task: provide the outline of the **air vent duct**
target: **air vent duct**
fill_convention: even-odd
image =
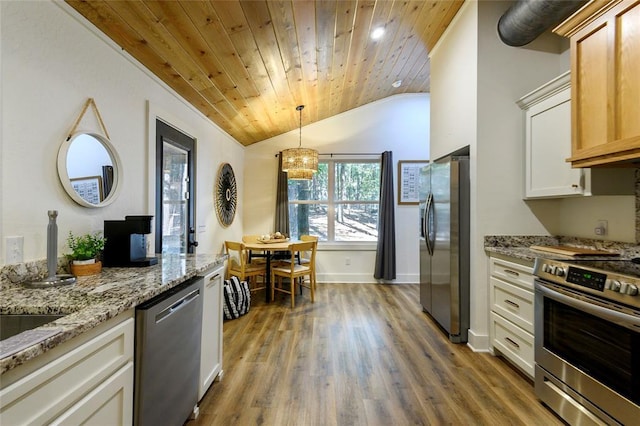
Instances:
[[[506,44],[512,46],[523,46],[531,42],[548,29],[556,26],[584,5],[588,1],[584,0],[518,0],[503,14],[498,23],[498,33],[502,41]]]

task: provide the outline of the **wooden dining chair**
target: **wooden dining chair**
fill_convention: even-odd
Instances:
[[[254,253],[253,250],[248,250],[248,263],[266,263],[266,256],[268,256],[264,253]],[[259,241],[260,235],[244,235],[242,238],[243,243],[250,243],[254,244]]]
[[[311,299],[312,303],[314,302],[315,292],[315,258],[317,245],[317,241],[308,241],[304,242],[293,243],[289,245],[290,258],[288,262],[271,268],[271,299],[273,299],[276,290],[277,291],[291,295],[291,307],[295,308],[295,285],[297,281],[299,285],[310,289]],[[304,264],[298,263],[297,258],[302,256],[305,253],[309,253],[309,262]],[[289,289],[283,287],[282,278],[289,278]]]
[[[225,247],[228,258],[228,263],[226,277],[227,280],[232,276],[236,276],[242,281],[247,281],[252,292],[266,288],[266,266],[263,262],[257,263],[249,263],[249,253],[243,242],[225,241]],[[262,277],[262,282],[258,283],[258,277]]]
[[[299,264],[308,264],[310,261],[310,253],[306,252],[301,252],[298,256],[295,261]],[[307,242],[309,241],[318,242],[319,238],[318,236],[308,235],[300,235],[299,240]],[[281,263],[286,264],[290,262],[289,258],[281,260]],[[315,267],[314,269],[314,275],[315,273]]]

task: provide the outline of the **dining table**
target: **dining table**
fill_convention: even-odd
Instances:
[[[272,239],[274,240],[251,242],[245,242],[244,244],[246,249],[253,251],[259,251],[265,254],[263,256],[266,260],[266,301],[271,302],[271,262],[275,252],[288,251],[290,244],[301,242],[298,240],[282,239],[285,241],[280,241],[277,239]],[[251,257],[260,257],[261,255],[252,254]]]

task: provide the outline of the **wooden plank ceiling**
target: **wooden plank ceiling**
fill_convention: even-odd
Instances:
[[[71,6],[216,124],[245,146],[298,128],[300,116],[295,107],[303,103],[302,121],[305,125],[395,94],[428,92],[430,85],[429,53],[462,5],[463,0],[430,1],[358,0],[323,1],[245,1],[233,0],[211,1],[169,1],[65,0]],[[376,41],[369,36],[372,30],[379,27],[385,28],[384,36]],[[401,86],[395,89],[391,83],[402,80]]]

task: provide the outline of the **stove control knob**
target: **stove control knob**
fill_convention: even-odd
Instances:
[[[548,273],[550,273],[551,267],[551,266],[545,263],[542,268],[543,272]]]
[[[620,293],[625,294],[626,294],[629,286],[629,283],[625,282],[621,282]]]
[[[611,289],[611,281],[613,280],[609,279],[606,279],[604,286],[604,289],[609,290]]]
[[[565,269],[561,267],[557,267],[555,271],[555,275],[561,277],[565,276]]]
[[[619,281],[615,280],[611,280],[611,284],[610,289],[613,291],[618,292],[620,289],[621,285]]]
[[[630,284],[627,290],[627,294],[632,296],[636,296],[638,293],[638,288],[636,285],[632,284]]]

